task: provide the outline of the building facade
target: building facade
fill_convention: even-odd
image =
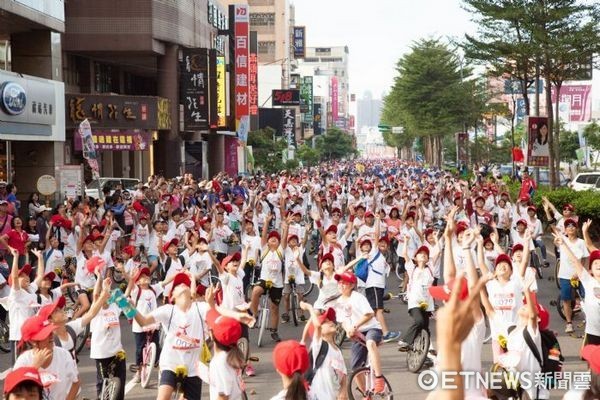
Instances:
[[[19,190],[21,198],[36,190],[37,177],[44,174],[54,175],[57,168],[64,164],[64,150],[65,124],[63,111],[64,107],[64,86],[62,82],[61,35],[65,29],[64,1],[60,0],[48,0],[41,2],[22,0],[0,0],[0,180],[14,182]]]

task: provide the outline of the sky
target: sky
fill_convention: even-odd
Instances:
[[[449,37],[456,39],[462,39],[466,33],[474,34],[477,26],[471,22],[471,15],[461,8],[462,0],[294,0],[295,10],[295,26],[306,26],[306,39],[308,47],[324,47],[345,45],[349,46],[349,68],[350,92],[361,98],[365,91],[371,91],[374,98],[381,98],[383,92],[389,92],[396,74],[395,64],[402,55],[410,51],[410,47],[413,42],[422,38]]]

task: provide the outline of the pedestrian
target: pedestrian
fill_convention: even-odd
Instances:
[[[309,365],[309,356],[306,347],[298,342],[293,340],[289,340],[278,343],[273,351],[273,362],[275,369],[280,376],[283,384],[283,388],[278,394],[271,398],[271,400],[316,400],[313,396],[309,395],[304,375],[308,369]]]
[[[5,400],[21,400],[25,399],[30,400],[43,400],[44,388],[38,369],[33,367],[22,367],[20,368],[13,368],[13,370],[6,375],[3,392]]]

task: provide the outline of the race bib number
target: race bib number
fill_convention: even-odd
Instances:
[[[494,296],[494,300],[493,304],[495,309],[504,311],[508,311],[513,309],[515,305],[515,293],[499,293]]]
[[[104,324],[107,330],[108,329],[115,328],[115,327],[119,327],[119,320],[118,315],[112,312],[110,312],[103,315]]]

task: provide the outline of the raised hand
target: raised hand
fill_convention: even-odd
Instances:
[[[593,222],[589,219],[585,221],[582,226],[582,231],[583,233],[587,233],[588,232],[590,227],[592,223]]]

